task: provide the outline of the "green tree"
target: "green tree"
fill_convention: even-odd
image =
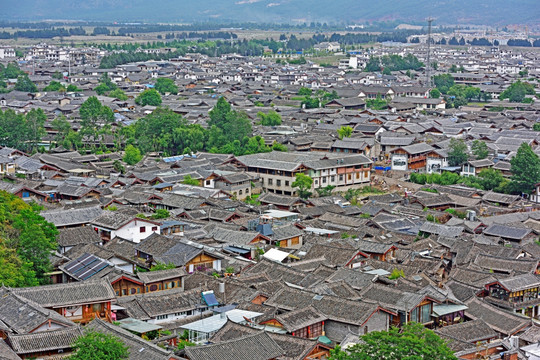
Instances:
[[[130,144],[126,146],[125,150],[125,154],[123,158],[123,161],[130,165],[134,165],[138,163],[142,158],[142,157],[141,153],[139,149]]]
[[[121,360],[129,358],[129,354],[128,347],[118,338],[112,335],[92,331],[88,331],[77,339],[73,345],[74,353],[70,356],[69,360]]]
[[[183,177],[182,183],[187,185],[198,186],[199,184],[199,180],[192,178],[191,175],[188,174]]]
[[[295,181],[290,185],[294,188],[298,188],[298,194],[300,198],[305,199],[309,198],[312,194],[309,190],[311,189],[313,183],[313,179],[309,176],[305,174],[301,173],[297,173],[295,176]]]
[[[362,342],[351,347],[344,351],[338,346],[331,351],[329,360],[371,360],[376,359],[399,360],[457,360],[452,351],[443,340],[434,332],[424,327],[422,324],[412,322],[403,326],[401,329],[394,327],[387,331],[379,331],[371,332],[361,337]]]
[[[433,76],[433,80],[436,87],[441,93],[446,94],[449,90],[451,87],[455,85],[454,78],[449,74],[443,74],[439,75]]]
[[[486,159],[489,154],[489,150],[485,142],[480,140],[474,140],[471,147],[472,152],[476,157],[477,160]]]
[[[467,152],[467,145],[463,141],[463,140],[452,138],[450,141],[448,152],[448,161],[450,166],[460,166],[467,161],[468,157]]]
[[[320,104],[320,100],[317,98],[313,98],[309,96],[306,96],[302,101],[301,106],[307,109],[318,108],[319,108]]]
[[[211,111],[209,111],[209,115],[210,119],[209,118],[208,124],[210,127],[214,125],[220,127],[226,122],[226,116],[232,111],[231,106],[224,97],[220,97],[215,105]]]
[[[281,125],[282,121],[282,119],[280,115],[276,112],[272,110],[270,110],[266,115],[262,112],[258,112],[257,115],[261,120],[261,125],[266,126],[276,126]]]
[[[128,99],[128,98],[124,91],[118,88],[110,92],[108,95],[110,97],[116,98],[116,99],[124,101]]]
[[[94,89],[98,95],[103,95],[108,92],[116,89],[117,87],[118,86],[114,83],[112,81],[109,77],[107,73],[103,73],[100,79],[100,84]]]
[[[98,134],[100,129],[104,126],[110,126],[114,121],[114,114],[110,108],[101,104],[96,96],[91,96],[80,106],[79,112],[81,119],[81,134],[91,136],[95,138]]]
[[[178,92],[178,87],[172,79],[166,78],[158,78],[155,84],[155,89],[161,94],[171,93],[176,95]]]
[[[511,102],[524,102],[526,95],[535,95],[535,91],[534,87],[530,84],[526,82],[522,82],[518,80],[518,81],[509,86],[506,90],[502,92],[499,98],[502,100],[507,98]]]
[[[337,186],[329,185],[323,188],[317,188],[316,190],[319,196],[320,197],[331,196],[333,189]]]
[[[501,172],[497,169],[487,168],[488,169],[481,170],[478,175],[478,180],[483,190],[494,190],[500,187],[501,183],[505,180]]]
[[[312,94],[312,89],[305,87],[301,87],[298,91],[298,95],[303,96],[311,96]]]
[[[24,74],[17,77],[17,81],[14,87],[14,89],[18,91],[34,93],[38,91],[38,90],[35,84],[29,79],[28,75]]]
[[[342,139],[346,137],[350,137],[351,136],[353,131],[352,127],[348,126],[342,126],[337,130],[339,138]]]
[[[535,154],[530,146],[526,143],[522,143],[519,148],[516,155],[511,159],[512,187],[514,192],[530,193],[534,189],[534,185],[540,181],[540,159],[537,154]]]
[[[540,131],[540,123],[535,123],[533,126],[533,130],[536,131]]]
[[[66,90],[66,88],[59,82],[55,81],[51,81],[48,86],[43,89],[44,91],[53,92],[65,92]]]
[[[5,246],[4,241],[0,238],[0,283],[8,287],[26,287],[39,285],[35,272],[32,268],[32,264],[22,260],[17,254],[16,250]]]
[[[157,209],[153,215],[150,217],[153,219],[165,219],[171,216],[168,210],[164,209]]]
[[[67,92],[80,92],[83,91],[76,86],[76,85],[71,84],[70,83],[66,89]]]
[[[46,135],[46,132],[44,128],[44,125],[47,119],[45,112],[40,108],[38,109],[33,109],[28,112],[25,117],[26,119],[26,126],[28,133],[27,139],[28,147],[29,151],[35,151],[38,143],[42,137]]]
[[[432,89],[430,92],[430,98],[432,98],[436,99],[440,98],[441,94],[441,92],[437,89]]]
[[[157,106],[161,105],[162,101],[161,96],[157,90],[153,89],[149,89],[145,90],[136,97],[135,102],[139,105],[144,106],[148,105],[153,106]]]

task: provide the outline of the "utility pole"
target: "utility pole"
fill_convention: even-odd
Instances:
[[[426,85],[431,88],[431,43],[432,39],[431,35],[433,18],[430,17],[427,19],[428,23],[428,29],[427,50],[427,54],[426,75]]]

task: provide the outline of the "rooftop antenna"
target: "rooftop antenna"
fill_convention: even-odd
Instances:
[[[432,38],[431,34],[432,30],[432,23],[434,19],[430,17],[427,19],[428,23],[428,29],[427,50],[427,57],[426,78],[426,85],[431,88],[431,44]]]

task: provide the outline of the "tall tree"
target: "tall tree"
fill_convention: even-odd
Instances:
[[[468,150],[467,146],[463,141],[463,140],[452,138],[450,141],[448,153],[448,161],[450,166],[460,166],[467,161],[468,156],[466,151]]]
[[[540,181],[540,159],[537,154],[535,154],[530,146],[526,143],[522,143],[519,148],[515,157],[511,158],[512,188],[514,192],[530,193],[534,189],[534,185]]]
[[[17,76],[17,81],[14,88],[14,89],[18,91],[34,93],[38,91],[38,90],[35,84],[29,79],[28,75],[25,74]]]
[[[164,95],[164,94],[169,93],[177,95],[178,91],[178,87],[172,79],[166,78],[158,78],[155,84],[155,89],[160,93]]]
[[[477,160],[486,159],[489,154],[489,150],[485,142],[480,140],[474,140],[471,147],[472,152],[476,157]]]
[[[220,97],[217,102],[213,109],[209,112],[210,120],[207,122],[210,127],[215,125],[219,127],[226,121],[226,116],[232,111],[231,106],[224,97]]]
[[[370,360],[375,359],[398,360],[457,360],[450,348],[446,345],[445,341],[438,336],[435,332],[426,328],[421,324],[412,322],[405,325],[400,329],[393,327],[387,331],[379,331],[371,332],[361,337],[362,342],[351,347],[344,351],[337,347],[331,351],[329,360]]]
[[[160,96],[159,92],[154,89],[148,89],[140,93],[135,100],[135,102],[139,105],[144,106],[148,105],[153,106],[157,106],[161,105],[162,101],[161,94]]]
[[[313,183],[313,179],[309,176],[305,174],[301,173],[299,173],[295,175],[295,181],[290,185],[294,188],[298,188],[298,192],[299,196],[303,199],[305,199],[309,198],[312,194],[309,190],[310,190]]]

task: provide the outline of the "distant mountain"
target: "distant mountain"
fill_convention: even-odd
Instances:
[[[537,0],[325,0],[154,0],[3,0],[0,13],[0,20],[23,20],[68,19],[103,21],[189,22],[214,20],[219,21],[294,23],[299,22],[356,22],[386,20],[421,21],[430,16],[436,19],[437,24],[486,24],[495,25],[537,23],[540,16],[540,7]]]

